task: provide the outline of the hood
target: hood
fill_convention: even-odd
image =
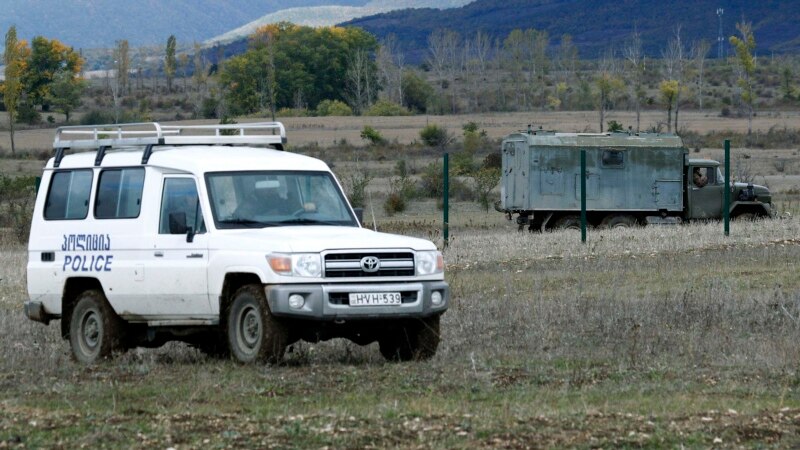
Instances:
[[[767,195],[771,192],[767,187],[760,185],[752,184],[755,195]],[[734,185],[734,190],[738,191],[747,188],[751,183],[735,182]]]
[[[288,226],[286,227],[271,227],[259,229],[229,230],[218,230],[209,236],[209,248],[214,249],[226,249],[255,250],[284,253],[297,252],[317,252],[340,249],[392,249],[437,250],[432,242],[422,239],[398,235],[376,232],[363,228],[339,226]]]

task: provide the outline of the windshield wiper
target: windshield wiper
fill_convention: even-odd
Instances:
[[[228,219],[220,220],[219,221],[220,224],[231,225],[241,225],[250,228],[261,228],[273,226],[277,226],[279,224],[275,222],[266,222],[260,221],[244,218],[233,217]]]
[[[295,218],[277,222],[281,225],[297,224],[298,225],[326,225],[341,226],[346,225],[339,222],[327,221],[305,218]]]

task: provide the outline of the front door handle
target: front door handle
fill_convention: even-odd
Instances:
[[[164,255],[165,254],[161,251],[156,251],[155,253],[154,251],[154,256],[157,257],[163,257]]]
[[[187,258],[203,258],[203,254],[201,253],[194,253],[187,255]]]

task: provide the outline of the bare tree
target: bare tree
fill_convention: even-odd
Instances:
[[[674,120],[674,131],[677,133],[679,129],[679,116],[681,97],[681,93],[686,91],[685,80],[689,56],[684,47],[681,36],[681,25],[677,25],[675,29],[673,38],[670,40],[666,49],[662,54],[664,65],[665,74],[667,80],[675,80],[678,84],[678,88],[674,98],[675,111]]]
[[[354,112],[359,115],[363,113],[370,104],[374,95],[375,86],[372,82],[372,68],[369,55],[366,50],[358,50],[349,58],[346,76],[347,91],[345,95]]]
[[[698,73],[697,80],[697,98],[699,109],[703,110],[704,84],[704,77],[705,61],[711,46],[707,40],[704,39],[697,41],[693,44],[692,54],[694,55],[695,65]]]
[[[634,31],[630,38],[626,43],[624,47],[624,56],[627,63],[628,87],[630,96],[634,103],[636,115],[636,132],[640,132],[640,126],[641,104],[645,96],[645,91],[643,87],[643,79],[645,66],[641,37],[638,31]]]
[[[518,29],[513,29],[503,42],[503,53],[507,68],[511,77],[513,87],[517,97],[517,109],[519,109],[519,105],[527,105],[527,99],[524,88],[524,80],[525,40],[524,33]],[[519,100],[521,95],[521,101]]]
[[[396,35],[390,33],[379,47],[376,57],[376,63],[380,79],[384,88],[383,91],[388,99],[398,104],[403,104],[403,90],[402,81],[404,69],[404,54],[399,50]]]
[[[465,41],[464,49],[465,57],[465,76],[471,85],[470,89],[473,99],[474,110],[483,110],[480,99],[484,96],[482,87],[486,81],[486,77],[489,54],[491,50],[491,42],[488,35],[482,31],[478,31],[473,38]]]
[[[598,71],[595,81],[598,91],[597,99],[598,103],[600,126],[600,132],[602,133],[604,129],[605,117],[605,111],[611,106],[614,96],[624,88],[624,84],[618,75],[618,69],[616,59],[615,61],[613,50],[609,48],[598,62]]]

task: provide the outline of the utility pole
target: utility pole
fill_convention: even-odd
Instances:
[[[723,59],[725,55],[724,54],[724,49],[725,39],[723,33],[723,24],[722,19],[724,12],[724,8],[719,8],[715,11],[719,19],[718,44],[718,50],[717,59]]]

